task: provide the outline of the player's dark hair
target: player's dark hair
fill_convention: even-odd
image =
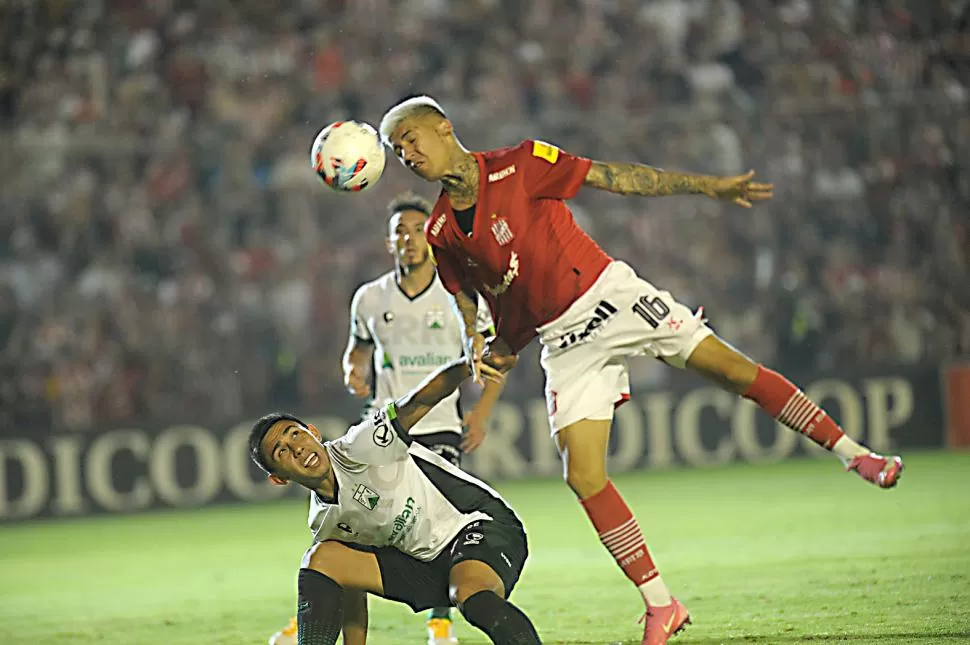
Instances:
[[[397,196],[390,201],[388,205],[388,216],[389,218],[396,214],[406,211],[417,211],[423,213],[426,217],[430,216],[433,208],[431,203],[427,200],[412,192],[405,192]]]
[[[280,421],[287,420],[306,426],[299,418],[287,413],[277,412],[273,412],[262,417],[255,422],[249,436],[248,444],[251,459],[267,474],[273,474],[262,452],[261,447],[264,437],[273,426]]]

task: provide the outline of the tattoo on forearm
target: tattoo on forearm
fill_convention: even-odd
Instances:
[[[705,193],[705,186],[710,177],[703,175],[695,175],[665,171],[641,164],[594,162],[585,179],[586,185],[624,195],[662,196]]]
[[[455,298],[456,304],[465,327],[466,336],[474,333],[477,319],[477,306],[470,296],[461,291]]]

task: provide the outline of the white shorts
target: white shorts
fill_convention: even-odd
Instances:
[[[701,309],[696,313],[641,278],[625,262],[613,261],[603,272],[594,284],[559,317],[537,330],[542,344],[541,363],[546,376],[545,392],[552,435],[580,419],[611,420],[615,408],[630,398],[627,357],[651,355],[681,369],[698,344],[713,333],[705,323]]]

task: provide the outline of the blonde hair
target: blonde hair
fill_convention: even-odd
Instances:
[[[427,114],[437,114],[443,118],[447,118],[444,110],[436,100],[429,96],[422,95],[406,99],[388,109],[380,121],[379,130],[382,142],[389,147],[393,146],[390,139],[392,133],[404,119]]]

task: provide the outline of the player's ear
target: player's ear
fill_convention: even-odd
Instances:
[[[396,245],[390,238],[386,238],[386,249],[389,254],[393,256],[396,254]]]
[[[453,136],[454,132],[453,124],[450,120],[446,119],[442,119],[436,127],[438,134],[445,137]]]
[[[310,433],[314,436],[320,441],[322,442],[322,435],[318,429],[312,424],[307,424],[306,426]]]
[[[277,485],[286,485],[288,482],[288,480],[279,477],[275,475],[268,475],[268,479],[272,484]]]

